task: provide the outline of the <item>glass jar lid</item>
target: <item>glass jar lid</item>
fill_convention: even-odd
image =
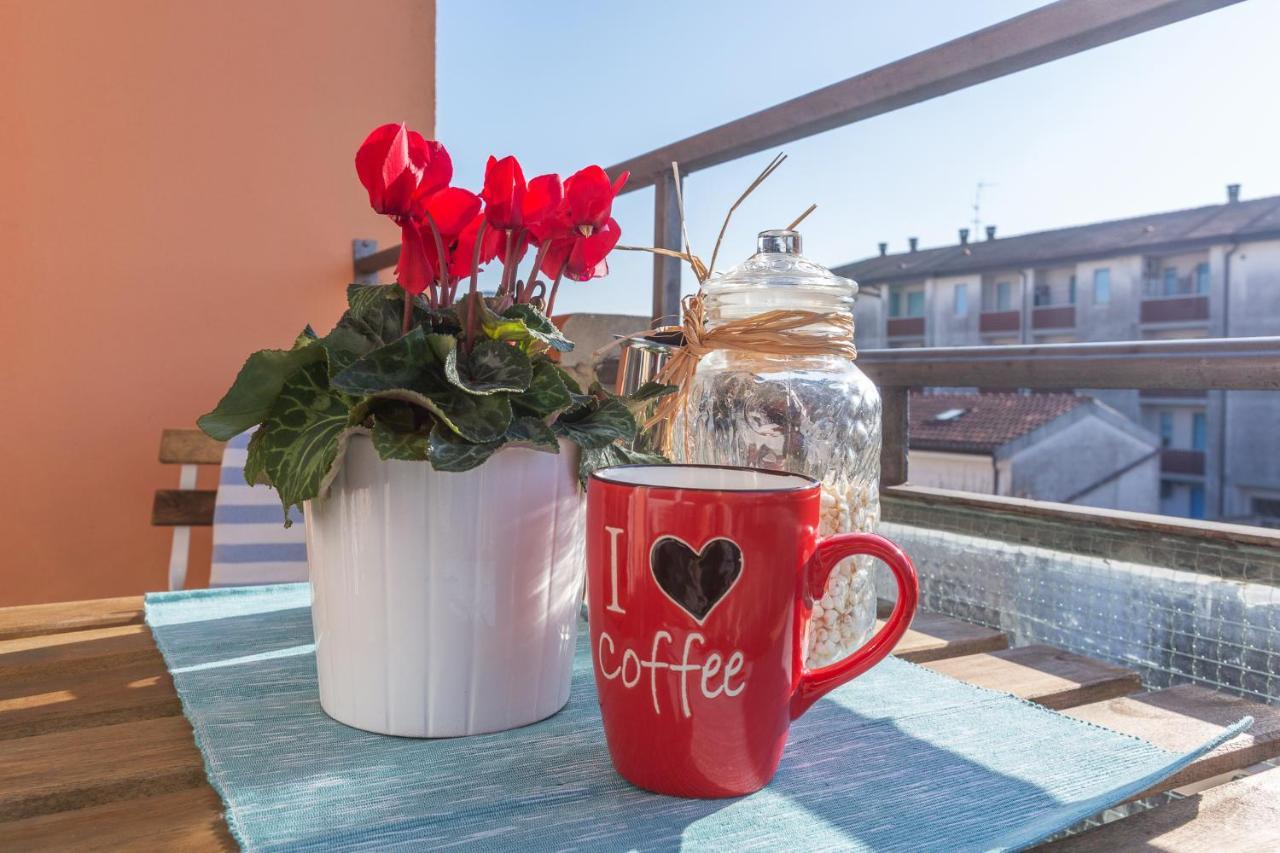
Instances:
[[[752,316],[771,310],[796,309],[828,314],[839,312],[850,313],[858,285],[853,281],[837,275],[801,254],[802,236],[794,230],[777,229],[759,232],[757,252],[737,266],[704,282],[702,287],[706,300],[707,318],[710,325]]]
[[[757,251],[742,263],[706,282],[703,287],[710,294],[722,294],[741,289],[784,286],[837,292],[850,298],[857,293],[857,282],[837,275],[802,254],[802,239],[800,233],[793,230],[775,229],[759,232],[757,240]]]

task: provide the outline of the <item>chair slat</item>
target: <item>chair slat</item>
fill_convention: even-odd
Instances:
[[[1131,670],[1047,646],[1033,645],[925,663],[927,667],[965,682],[1008,693],[1054,709],[1061,709],[1135,692],[1141,689],[1140,677]]]
[[[156,490],[153,506],[151,524],[157,526],[209,526],[213,523],[216,495],[216,490]]]
[[[940,614],[923,611],[918,611],[911,626],[894,649],[894,656],[912,662],[918,663],[1002,649],[1007,647],[1008,641],[1005,635],[997,631]]]
[[[124,597],[0,608],[0,641],[21,637],[141,623],[143,619],[143,596]]]
[[[1111,853],[1122,850],[1157,850],[1172,853],[1199,851],[1280,851],[1280,770],[1273,769],[1206,790],[1196,795],[1172,801],[1074,836],[1036,848],[1043,853]]]
[[[226,853],[240,849],[226,829],[220,797],[209,786],[201,786],[188,790],[122,801],[24,819],[0,825],[0,834],[14,849],[35,853],[51,853],[71,850],[87,853],[127,850],[133,853],[155,853],[216,851]]]
[[[0,822],[202,786],[207,785],[202,759],[185,716],[170,717],[8,740],[0,751]]]
[[[1144,739],[1166,750],[1181,751],[1193,748],[1246,715],[1255,718],[1252,727],[1177,774],[1138,796],[1147,796],[1231,772],[1280,755],[1280,709],[1194,685],[1182,685],[1164,690],[1111,699],[1066,710],[1066,714]]]
[[[222,458],[224,444],[209,437],[197,429],[165,429],[162,434],[159,455],[159,462],[167,464],[195,464],[220,465]]]

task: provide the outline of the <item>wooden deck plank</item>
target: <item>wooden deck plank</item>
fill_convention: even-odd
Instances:
[[[1246,715],[1254,718],[1253,726],[1185,769],[1139,796],[1147,796],[1228,773],[1280,755],[1280,708],[1192,685],[1182,685],[1164,690],[1106,700],[1063,711],[1068,715],[1136,736],[1167,750],[1184,751],[1195,747]]]
[[[202,757],[195,745],[190,725],[182,715],[156,719],[54,733],[5,741],[0,749],[0,822],[77,809],[207,785]]]
[[[1109,853],[1120,850],[1156,850],[1177,853],[1228,850],[1237,853],[1268,853],[1280,849],[1280,770],[1274,769],[1206,790],[1194,796],[1176,800],[1080,834],[1037,848],[1044,853]]]
[[[235,851],[239,849],[227,830],[220,798],[208,785],[187,790],[38,816],[0,825],[0,836],[11,849],[37,853],[74,850],[83,853],[127,850],[133,853],[195,853],[199,851]]]
[[[930,662],[924,666],[962,681],[1011,694],[1054,709],[1062,709],[1131,693],[1141,690],[1139,675],[1131,670],[1047,646],[1033,645]]]
[[[108,725],[181,713],[181,705],[169,675],[160,661],[154,660],[94,671],[53,674],[41,671],[23,677],[0,680],[0,741],[72,729]]]
[[[150,662],[163,666],[163,661],[147,626],[140,624],[53,634],[44,634],[0,641],[0,681],[42,673],[51,676],[98,670],[137,663]]]
[[[1009,645],[1005,635],[997,631],[940,614],[923,611],[918,611],[911,626],[894,649],[894,656],[912,662],[918,663],[1003,649]]]
[[[0,608],[0,641],[23,637],[143,623],[143,596],[127,596],[125,597]]]

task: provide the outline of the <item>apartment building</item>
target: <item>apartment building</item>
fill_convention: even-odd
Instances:
[[[838,273],[857,280],[861,287],[856,309],[858,343],[861,348],[1021,344],[1204,337],[1280,336],[1280,196],[1242,201],[1239,185],[1230,185],[1227,203],[1003,238],[989,225],[982,240],[961,228],[956,245],[924,249],[910,238],[907,251],[894,254],[882,242],[878,255],[837,268]],[[1161,437],[1160,508],[1169,515],[1280,524],[1280,395],[1261,392],[1122,391],[1081,389]]]

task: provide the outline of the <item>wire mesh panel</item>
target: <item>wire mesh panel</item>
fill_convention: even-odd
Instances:
[[[1187,546],[1165,547],[1171,567],[1053,549],[1019,542],[994,530],[965,533],[896,522],[882,522],[880,532],[899,543],[915,562],[921,577],[921,607],[1007,632],[1014,644],[1043,643],[1124,665],[1138,672],[1148,689],[1193,682],[1275,704],[1280,698],[1280,587],[1241,578],[1274,576],[1266,555],[1236,554],[1236,564],[1227,565],[1210,551]],[[895,588],[886,572],[877,585],[881,591]]]

